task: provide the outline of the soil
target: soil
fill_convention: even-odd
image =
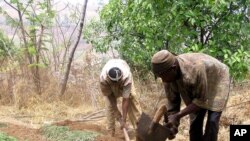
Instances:
[[[16,125],[8,123],[4,125],[7,125],[2,127],[1,126],[0,131],[1,131],[8,134],[9,135],[14,137],[21,141],[46,141],[45,137],[44,137],[40,134],[38,129],[34,129],[26,127],[22,125]]]
[[[123,134],[121,133],[123,132],[118,130],[115,136],[117,137],[112,137],[106,134],[108,134],[108,133],[104,126],[99,123],[97,126],[97,123],[78,122],[71,121],[69,120],[64,120],[66,121],[56,123],[55,125],[62,126],[67,126],[72,130],[79,130],[86,131],[86,130],[90,131],[94,131],[103,134],[99,136],[96,139],[96,141],[123,141],[125,140]]]
[[[67,120],[61,122],[55,123],[55,125],[62,126],[68,126],[70,130],[76,130],[89,131],[93,131],[103,134],[96,138],[96,141],[123,141],[125,140],[124,137],[122,133],[122,131],[118,131],[115,136],[117,137],[112,137],[107,134],[107,130],[104,128],[106,127],[99,124],[98,126],[96,123],[78,122]],[[1,123],[0,130],[0,131],[5,133],[18,139],[18,141],[47,141],[46,139],[41,133],[39,129],[36,129],[22,125],[17,125],[10,123]]]

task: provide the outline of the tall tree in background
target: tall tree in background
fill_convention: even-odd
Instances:
[[[234,78],[243,78],[247,75],[249,53],[250,33],[249,14],[250,1],[244,0],[234,0],[226,1],[222,0],[218,1],[210,0],[201,0],[197,1],[189,0],[160,0],[156,1],[146,0],[110,0],[108,4],[102,9],[100,21],[93,23],[100,26],[95,26],[89,25],[85,33],[86,37],[96,48],[99,51],[105,52],[111,47],[115,47],[123,57],[125,59],[132,65],[146,71],[150,69],[150,58],[157,50],[166,49],[177,53],[192,52],[203,52],[211,55],[225,62],[231,69],[231,73]]]
[[[3,60],[8,60],[12,59],[15,65],[6,66],[2,66],[2,68],[11,68],[17,70],[18,73],[25,78],[33,78],[31,79],[26,79],[32,88],[36,93],[40,94],[46,90],[44,85],[48,85],[46,77],[41,77],[41,75],[46,76],[47,74],[51,74],[60,81],[61,86],[65,86],[63,91],[65,91],[71,64],[73,60],[75,50],[79,41],[81,34],[76,38],[76,30],[81,20],[81,13],[85,18],[85,12],[78,9],[82,6],[61,2],[55,2],[51,0],[30,0],[26,1],[12,0],[5,0],[0,4],[4,3],[5,7],[0,7],[0,14],[4,16],[5,20],[4,21],[3,26],[8,27],[3,31],[12,36],[9,40],[6,40],[8,36],[3,34],[3,39],[0,34],[0,42],[1,46],[0,53],[1,57],[6,56],[10,57]],[[72,45],[73,41],[76,41],[75,46]],[[61,79],[63,74],[64,78],[62,83]],[[7,30],[10,28],[15,30]],[[79,29],[80,33],[83,31]],[[64,75],[66,71],[67,76]],[[70,59],[67,59],[68,55]],[[19,71],[20,67],[22,71]],[[60,87],[59,89],[59,95],[60,93]],[[73,48],[72,51],[69,49]]]
[[[46,49],[44,45],[45,45],[45,40],[42,38],[45,38],[45,32],[44,32],[46,27],[51,27],[52,22],[52,18],[54,18],[54,12],[51,7],[50,0],[41,1],[37,1],[31,0],[25,2],[21,2],[17,0],[12,0],[8,2],[7,0],[4,0],[4,2],[16,11],[18,16],[18,20],[11,18],[11,17],[8,12],[5,12],[6,18],[9,19],[9,23],[11,23],[13,27],[16,27],[16,31],[20,30],[21,36],[21,41],[20,45],[23,49],[24,54],[24,59],[19,60],[19,61],[22,65],[22,67],[28,67],[31,73],[32,78],[36,88],[36,92],[40,94],[42,93],[41,89],[39,68],[47,64],[46,60],[43,60],[43,62],[41,62],[41,58],[42,54],[41,53],[42,49]],[[14,33],[13,38],[15,35]],[[28,22],[28,27],[27,25]]]
[[[60,95],[63,95],[65,92],[66,88],[69,75],[72,62],[74,57],[75,51],[77,47],[82,34],[82,31],[85,17],[86,11],[88,0],[85,0],[82,11],[82,15],[80,23],[79,31],[76,42],[75,43],[73,48],[70,53],[69,59],[67,65],[66,70],[63,81],[61,85],[61,88]]]

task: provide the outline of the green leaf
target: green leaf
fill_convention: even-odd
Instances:
[[[101,19],[100,23],[104,23],[100,30],[95,26],[90,28],[92,31],[88,33],[86,38],[94,44],[99,51],[107,51],[111,45],[112,41],[118,40],[121,42],[115,46],[119,49],[119,54],[133,66],[139,66],[138,69],[143,69],[150,70],[150,58],[156,50],[167,49],[178,54],[186,52],[204,52],[217,58],[223,58],[225,63],[230,66],[230,73],[240,77],[245,73],[239,74],[238,66],[241,70],[244,67],[239,67],[236,62],[243,61],[243,65],[247,63],[245,60],[246,55],[245,51],[249,51],[250,37],[250,25],[248,21],[242,17],[245,17],[244,12],[239,12],[246,8],[249,9],[249,5],[243,1],[232,2],[222,1],[188,1],[184,0],[174,1],[169,1],[161,0],[157,1],[147,0],[140,0],[130,1],[123,5],[121,1],[111,0],[103,9],[101,12]],[[99,33],[106,33],[105,37],[98,37]],[[185,49],[180,46],[183,44],[187,46]],[[112,40],[104,41],[108,38]],[[232,9],[229,9],[231,3]]]
[[[33,47],[28,47],[28,51],[31,55],[35,55],[36,53],[36,49]]]

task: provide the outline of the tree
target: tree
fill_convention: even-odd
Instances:
[[[17,0],[12,0],[9,2],[6,0],[4,0],[4,2],[16,11],[18,16],[18,20],[15,19],[10,17],[8,13],[9,12],[5,12],[6,17],[8,18],[10,23],[15,27],[20,30],[21,34],[21,43],[20,45],[23,49],[24,54],[24,59],[20,60],[19,60],[22,65],[30,68],[30,71],[36,88],[36,92],[39,94],[43,93],[41,91],[40,77],[39,68],[42,66],[46,65],[46,62],[41,62],[41,53],[42,49],[47,49],[44,46],[45,42],[44,38],[46,37],[44,32],[46,27],[50,27],[52,23],[52,19],[54,16],[54,11],[51,9],[50,0],[42,1],[36,1],[30,0],[26,2],[21,2]],[[28,26],[24,26],[27,25],[28,23]]]
[[[78,34],[77,39],[71,52],[69,57],[69,61],[68,61],[66,70],[63,81],[61,87],[60,95],[63,95],[65,92],[67,84],[68,78],[70,71],[71,66],[74,56],[75,51],[77,47],[82,34],[82,31],[85,17],[86,11],[88,0],[85,0],[82,11],[82,15],[80,25]]]
[[[157,50],[166,49],[176,53],[182,53],[192,51],[204,52],[213,56],[225,62],[231,69],[231,73],[234,78],[244,78],[247,72],[249,53],[250,48],[249,47],[250,40],[249,39],[250,28],[249,19],[249,12],[250,2],[246,0],[215,1],[209,0],[201,0],[197,1],[189,0],[160,0],[156,1],[146,0],[110,0],[108,4],[102,9],[100,21],[96,22],[104,28],[102,34],[97,35],[95,34],[98,28],[93,28],[93,32],[87,32],[88,38],[87,36],[88,41],[92,42],[98,51],[104,51],[104,52],[114,45],[124,59],[126,59],[132,66],[140,68],[140,70],[150,70],[150,58]],[[101,36],[101,42],[96,42],[99,38],[94,36]]]

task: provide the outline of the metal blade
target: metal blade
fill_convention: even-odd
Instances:
[[[139,120],[137,130],[137,137],[143,141],[166,141],[167,137],[170,135],[171,131],[170,132],[169,128],[165,127],[158,123],[157,122],[156,129],[150,134],[148,134],[148,132],[149,126],[152,120],[147,114],[143,113],[142,114]]]

